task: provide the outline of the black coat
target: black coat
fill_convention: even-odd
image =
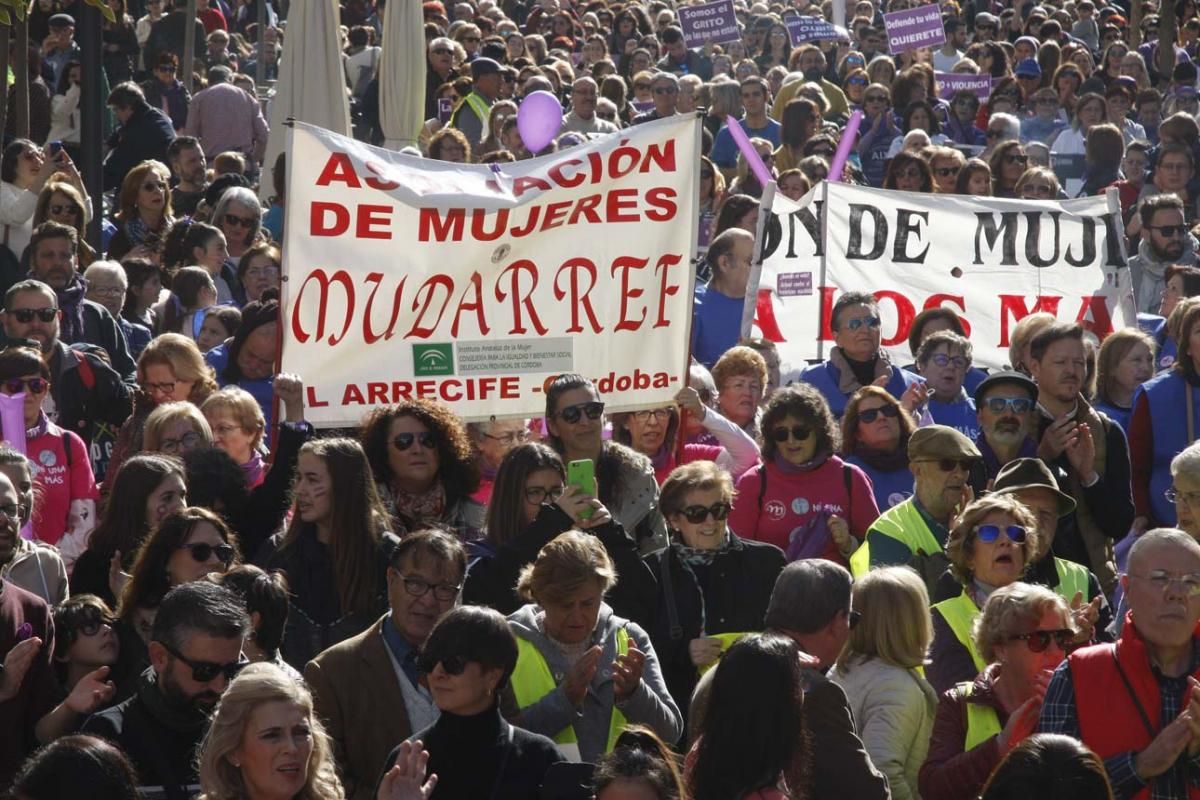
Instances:
[[[119,189],[126,174],[135,166],[145,160],[154,159],[167,164],[167,149],[177,135],[170,119],[158,109],[146,105],[134,111],[130,119],[113,133],[108,142],[111,150],[104,162],[103,177],[104,190]]]
[[[763,631],[765,615],[776,579],[786,563],[784,553],[775,545],[742,539],[730,532],[730,546],[715,555],[711,566],[697,570],[683,563],[675,546],[646,558],[658,584],[654,617],[648,629],[669,690],[680,709],[687,709],[698,678],[698,672],[689,655],[688,644],[696,637],[721,633]],[[673,626],[670,604],[673,599],[677,622]],[[669,579],[663,576],[669,569]]]

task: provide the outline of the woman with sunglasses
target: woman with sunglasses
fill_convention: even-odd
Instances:
[[[524,604],[514,589],[522,569],[535,560],[540,549],[563,532],[576,528],[590,533],[600,539],[621,577],[609,600],[618,614],[641,621],[648,620],[654,603],[653,580],[634,543],[599,500],[582,494],[577,487],[566,485],[566,469],[558,454],[543,443],[528,443],[517,446],[504,457],[496,476],[495,490],[487,509],[487,537],[468,544],[470,569],[464,583],[463,602],[489,606],[509,615]]]
[[[879,513],[870,483],[861,469],[845,463],[836,453],[840,445],[840,432],[822,393],[805,383],[780,389],[767,404],[762,420],[763,463],[737,479],[736,498],[729,525],[741,538],[772,543],[785,552],[788,562],[804,558],[826,558],[845,566]]]
[[[263,208],[254,192],[244,187],[232,187],[224,192],[216,204],[211,218],[214,225],[220,228],[227,242],[228,250],[227,266],[230,273],[235,273],[237,260],[241,258],[250,247],[267,238],[262,227]],[[232,280],[229,285],[234,289],[234,301],[240,305],[246,302],[245,297],[241,296]]]
[[[118,261],[127,256],[155,260],[159,258],[160,245],[170,231],[175,221],[171,200],[169,169],[161,161],[142,161],[125,175],[118,194],[118,211],[115,218],[119,228],[109,244],[108,257]]]
[[[945,548],[950,567],[947,574],[954,579],[939,581],[933,593],[933,638],[926,678],[938,692],[945,692],[959,682],[972,680],[987,664],[971,639],[971,630],[982,606],[992,592],[1021,579],[1037,551],[1037,520],[1029,509],[1009,494],[994,494],[972,502],[962,511],[950,532]]]
[[[390,518],[379,497],[368,457],[356,440],[331,437],[308,442],[300,449],[291,520],[286,529],[269,537],[254,561],[268,571],[280,569],[288,576],[292,603],[281,651],[285,660],[299,670],[321,651],[367,629],[386,609],[386,556],[398,541],[388,530]]]
[[[538,800],[547,769],[567,759],[555,743],[517,720],[518,725],[511,724],[500,714],[500,700],[520,678],[522,649],[504,617],[492,609],[464,605],[449,612],[439,620],[423,646],[418,667],[428,677],[429,689],[441,714],[437,721],[394,749],[385,761],[376,794],[377,800],[509,800]]]
[[[973,91],[959,90],[951,97],[950,110],[945,123],[944,133],[952,143],[975,146],[986,146],[986,134],[976,124],[980,101]]]
[[[619,443],[603,440],[604,404],[593,382],[579,374],[567,373],[555,379],[546,392],[546,441],[567,463],[578,460],[592,460],[594,467],[596,497],[643,550],[659,548],[666,545],[666,533],[661,518],[656,512],[658,489],[652,463],[644,456]]]
[[[139,454],[127,459],[111,482],[110,496],[98,525],[88,541],[87,550],[78,557],[71,576],[71,587],[74,593],[93,593],[114,607],[121,582],[120,573],[131,568],[135,552],[142,542],[170,512],[185,508],[187,495],[182,462],[175,458],[161,455]]]
[[[861,469],[870,480],[878,508],[884,511],[903,502],[913,495],[913,477],[910,470],[907,449],[908,441],[916,427],[912,417],[891,394],[881,387],[865,386],[851,397],[842,420],[842,455],[846,462]]]
[[[928,752],[919,774],[919,790],[923,800],[954,800],[975,796],[1006,753],[1035,731],[1044,694],[1053,671],[1061,664],[1075,635],[1067,602],[1048,588],[1017,581],[992,593],[985,603],[971,635],[974,646],[987,666],[974,679],[959,683],[940,696]]]
[[[791,37],[787,29],[783,24],[776,22],[770,26],[763,42],[762,53],[753,59],[762,74],[766,74],[771,68],[779,65],[788,66],[792,49]]]
[[[831,677],[845,692],[856,730],[873,762],[887,777],[893,799],[918,798],[918,773],[926,756],[938,698],[921,673],[932,636],[928,594],[923,580],[912,568],[895,566],[875,569],[854,581],[852,606],[858,617],[852,619],[848,638]]]
[[[34,228],[46,221],[53,221],[74,228],[78,236],[77,266],[81,272],[99,258],[98,253],[85,240],[87,227],[91,218],[91,210],[85,199],[86,194],[72,180],[64,179],[64,173],[59,173],[56,177],[47,183],[40,192],[32,223]]]
[[[13,347],[0,351],[0,392],[8,396],[23,394],[23,421],[26,428],[26,451],[30,458],[38,502],[37,513],[33,514],[33,533],[37,540],[58,547],[69,568],[86,547],[89,536],[95,526],[98,494],[87,447],[79,436],[56,426],[41,409],[50,389],[50,370],[38,352],[29,348]]]
[[[1028,158],[1020,141],[1008,140],[1002,142],[995,147],[989,158],[989,166],[993,180],[992,195],[997,197],[1010,198],[1016,197],[1015,186],[1028,167]]]
[[[658,582],[657,606],[649,629],[668,688],[681,710],[687,708],[700,674],[713,666],[724,651],[741,635],[762,630],[771,591],[786,562],[781,550],[774,545],[742,539],[729,529],[728,521],[733,501],[733,481],[726,472],[710,461],[698,461],[676,468],[663,484],[659,507],[671,534],[671,547],[646,559]]]
[[[864,176],[871,187],[882,187],[885,174],[887,156],[891,143],[900,133],[891,110],[891,93],[889,87],[874,82],[865,89],[863,96],[863,108],[865,115],[863,124],[866,129],[860,136],[858,150]]]
[[[478,489],[480,476],[466,427],[449,408],[432,400],[416,399],[372,411],[364,420],[360,440],[370,460],[376,489],[391,517],[392,530],[399,534],[432,526],[455,533],[464,543],[481,537],[484,525],[485,507],[470,496]]]
[[[579,531],[567,531],[548,543],[522,572],[517,589],[529,603],[507,618],[518,640],[520,654],[509,692],[520,712],[517,721],[527,729],[551,737],[577,760],[592,762],[611,750],[621,729],[629,722],[647,725],[665,741],[676,741],[683,731],[682,717],[666,686],[650,637],[638,624],[616,615],[603,598],[616,582],[616,569],[598,538]]]

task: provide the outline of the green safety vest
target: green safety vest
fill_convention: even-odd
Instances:
[[[490,106],[479,94],[472,92],[464,98],[462,103],[456,111],[456,116],[462,113],[462,108],[464,105],[472,111],[481,122],[485,137],[488,132],[487,127],[487,123],[490,112]]]
[[[747,632],[735,632],[733,633],[712,634],[708,636],[721,640],[721,656],[737,641],[748,634]],[[698,669],[699,676],[702,676],[718,664],[719,658],[715,661]]]
[[[545,659],[535,645],[518,635],[518,661],[510,680],[518,706],[523,710],[556,689],[557,685]],[[614,705],[610,721],[609,732],[605,752],[610,752],[614,749],[616,741],[627,725],[627,719]],[[578,738],[572,725],[569,725],[552,738],[559,745],[573,745],[577,751]],[[617,656],[626,655],[629,649],[629,636],[625,628],[618,628],[616,635]]]
[[[932,609],[941,614],[948,624],[958,641],[966,647],[971,656],[977,671],[982,671],[986,666],[972,639],[971,632],[974,621],[981,612],[964,590],[959,596],[932,605]]]
[[[1071,561],[1055,557],[1055,563],[1058,579],[1057,593],[1070,604],[1077,592],[1082,594],[1085,603],[1088,599],[1088,585],[1089,581],[1088,570],[1081,565]]]
[[[966,700],[966,715],[967,729],[963,752],[971,750],[995,736],[1001,733],[1002,729],[995,708],[970,702],[969,698],[973,683],[965,682],[956,685],[955,691]]]
[[[866,574],[870,568],[869,544],[873,535],[887,536],[897,540],[906,545],[913,554],[932,555],[943,550],[914,503],[910,498],[887,510],[871,525],[862,544],[849,559],[852,575],[857,578]]]

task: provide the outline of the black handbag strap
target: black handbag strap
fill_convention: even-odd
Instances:
[[[1157,731],[1151,722],[1132,685],[1120,664],[1115,645],[1111,652],[1115,667],[1126,689],[1151,740],[1157,735]]]

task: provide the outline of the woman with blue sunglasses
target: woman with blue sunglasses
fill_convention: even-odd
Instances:
[[[972,640],[972,629],[984,603],[995,590],[1020,580],[1036,551],[1037,520],[1027,508],[1010,495],[990,495],[968,505],[960,514],[946,542],[946,553],[951,565],[949,572],[962,587],[962,593],[933,605],[933,637],[926,677],[939,694],[964,681],[971,681],[987,664]]]

